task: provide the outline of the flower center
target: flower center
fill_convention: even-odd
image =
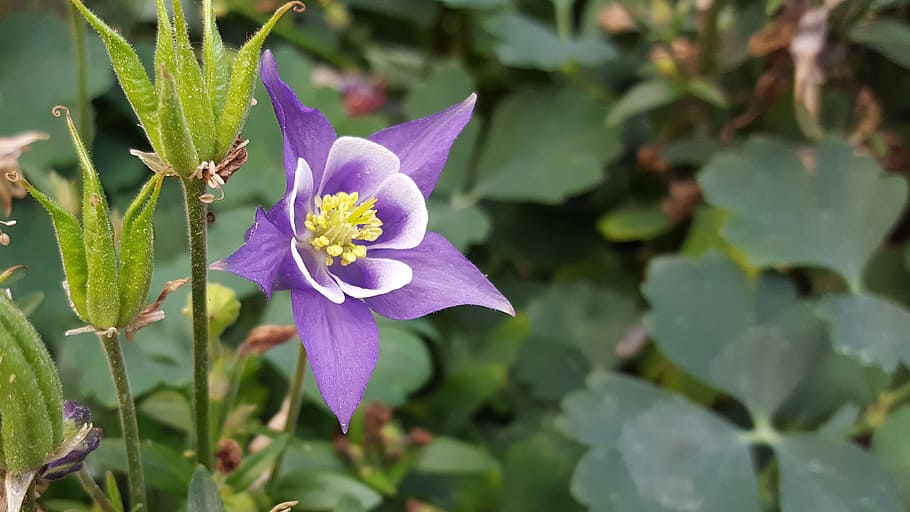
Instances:
[[[346,266],[366,256],[367,250],[365,246],[353,243],[356,241],[375,241],[382,233],[382,222],[376,215],[375,205],[376,197],[358,203],[358,192],[351,193],[340,192],[335,194],[315,198],[316,213],[308,213],[305,222],[306,228],[313,233],[309,241],[310,245],[318,251],[326,251],[326,264],[330,266],[334,263],[334,258],[340,257],[342,265]]]

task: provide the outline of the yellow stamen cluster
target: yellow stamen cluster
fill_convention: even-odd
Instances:
[[[351,194],[341,192],[334,194],[315,198],[317,213],[308,213],[304,224],[312,234],[309,243],[317,250],[324,250],[326,254],[326,264],[330,266],[334,263],[334,258],[340,257],[342,265],[346,266],[366,256],[367,250],[365,246],[352,243],[356,241],[375,241],[382,233],[382,223],[376,215],[375,204],[377,198],[372,198],[358,204],[359,198],[357,191]]]

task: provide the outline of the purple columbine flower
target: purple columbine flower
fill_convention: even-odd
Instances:
[[[267,50],[262,57],[262,76],[283,134],[287,185],[285,196],[267,212],[259,208],[243,245],[229,257],[212,265],[213,269],[226,270],[258,284],[268,298],[274,290],[290,289],[294,319],[322,396],[345,430],[361,399],[378,357],[378,328],[370,310],[392,319],[412,319],[449,307],[468,304],[484,306],[514,315],[510,302],[464,256],[441,235],[427,231],[428,216],[425,199],[430,195],[446,162],[451,145],[471,117],[476,98],[473,94],[462,102],[433,115],[381,130],[366,138],[339,137],[321,111],[302,105],[290,87],[280,79],[274,56]]]

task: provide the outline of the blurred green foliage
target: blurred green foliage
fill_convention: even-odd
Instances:
[[[232,437],[243,447],[240,465],[231,475],[196,470],[183,452],[189,445],[189,322],[180,314],[188,291],[179,289],[163,305],[167,319],[142,330],[124,350],[139,408],[147,475],[154,510],[216,510],[219,492],[227,511],[268,510],[280,501],[301,500],[295,510],[524,511],[900,511],[910,504],[910,371],[910,255],[906,217],[910,89],[910,12],[905,1],[699,0],[313,0],[306,14],[286,17],[267,42],[302,101],[323,111],[341,134],[364,136],[386,125],[435,112],[477,91],[480,99],[474,118],[457,142],[430,203],[430,227],[452,240],[510,297],[519,313],[515,319],[462,307],[409,323],[380,320],[381,350],[376,370],[348,437],[342,438],[307,374],[306,401],[296,438],[279,435],[266,426],[281,407],[296,356],[296,341],[241,359],[234,351],[258,324],[292,324],[286,293],[267,303],[255,287],[224,272],[210,278],[236,292],[240,314],[226,325],[211,380],[219,438]],[[55,104],[71,105],[75,116],[89,116],[93,157],[113,209],[122,214],[148,172],[127,150],[148,150],[128,104],[115,84],[101,43],[89,33],[86,44],[88,111],[77,110],[79,85],[68,9],[59,0],[18,0],[0,7],[0,138],[33,129],[51,134],[19,159],[26,177],[64,202],[76,192],[65,182],[78,174],[64,125],[49,114]],[[126,469],[102,350],[87,336],[66,339],[62,333],[79,325],[60,286],[63,276],[50,222],[33,200],[14,202],[10,246],[0,249],[0,268],[26,263],[30,270],[12,289],[19,303],[41,304],[30,314],[61,367],[65,397],[91,403],[106,437],[88,465],[95,476]],[[239,246],[257,205],[270,206],[284,191],[281,137],[262,86],[242,135],[250,140],[249,161],[225,186],[225,198],[213,204],[209,239],[212,262]],[[150,294],[188,273],[183,207],[176,182],[166,182],[155,215],[155,272]],[[132,41],[148,67],[154,50],[154,1],[97,0],[88,4]],[[216,1],[227,48],[236,50],[279,3],[267,0]],[[89,510],[77,485],[64,480],[44,495],[49,510]],[[274,485],[263,490],[260,479],[285,444],[289,450]],[[203,27],[190,25],[191,42],[198,47]],[[236,384],[236,402],[225,399]]]

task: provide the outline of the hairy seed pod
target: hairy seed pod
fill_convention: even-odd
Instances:
[[[159,174],[151,177],[124,214],[120,244],[120,310],[117,327],[128,327],[146,302],[151,281],[153,266],[153,238],[152,218],[161,188],[163,176]]]

